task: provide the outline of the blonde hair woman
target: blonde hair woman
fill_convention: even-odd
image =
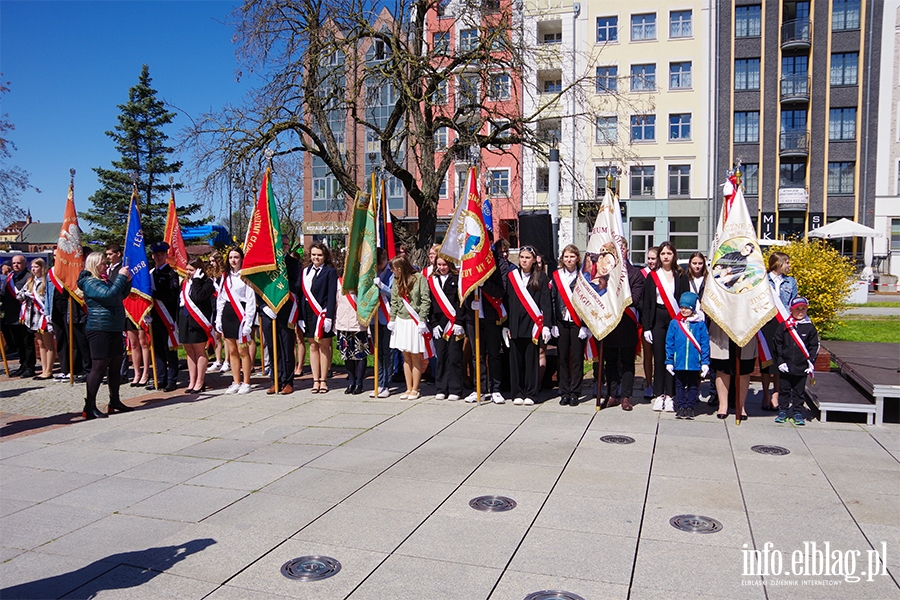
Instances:
[[[36,258],[31,263],[31,272],[32,276],[22,289],[17,293],[17,299],[23,303],[22,322],[34,335],[35,348],[39,353],[42,370],[41,374],[32,378],[36,380],[51,380],[53,367],[56,360],[56,343],[50,318],[51,313],[54,287],[48,283],[46,264],[43,258]]]

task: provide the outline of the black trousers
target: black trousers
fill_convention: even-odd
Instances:
[[[83,325],[72,324],[72,340],[69,339],[68,323],[53,323],[57,344],[57,351],[62,373],[67,374],[72,373],[76,375],[87,374],[91,368],[91,361],[89,348]],[[69,343],[74,345],[73,352],[74,366],[70,370],[69,359]]]
[[[296,364],[295,346],[296,342],[296,335],[294,330],[288,327],[287,316],[283,317],[279,314],[275,322],[278,363],[278,378],[279,390],[286,385],[294,386],[294,372]],[[262,335],[270,362],[274,356],[272,342],[272,319],[263,311],[259,312],[262,322]],[[274,383],[274,369],[271,376]]]
[[[482,394],[495,393],[501,392],[502,368],[501,359],[502,327],[489,319],[480,318],[479,327],[481,362],[481,388]],[[474,362],[476,357],[474,325],[467,325],[467,334],[472,345],[473,367],[474,373]]]
[[[603,352],[607,382],[608,396],[614,396],[621,385],[621,397],[630,399],[633,394],[636,350],[635,346],[620,348],[610,347],[604,343]]]
[[[151,327],[153,339],[153,346],[156,365],[157,378],[159,388],[167,385],[169,381],[176,382],[178,375],[178,358],[177,349],[170,349],[167,331],[157,318],[152,322]]]
[[[539,366],[540,350],[538,345],[533,343],[532,338],[511,338],[510,357],[511,383],[511,394],[513,398],[527,398],[536,399],[540,389],[540,371]]]
[[[674,377],[666,369],[666,338],[669,324],[671,320],[667,309],[663,306],[656,305],[656,315],[652,332],[653,339],[654,369],[653,381],[654,393],[657,397],[662,394],[674,398],[675,392]],[[664,381],[664,385],[659,384]]]
[[[697,401],[699,392],[699,383],[700,375],[699,371],[677,370],[674,377],[676,389],[675,404],[676,409],[693,409]]]
[[[805,400],[805,391],[807,375],[796,375],[780,373],[779,385],[780,389],[779,398],[779,410],[789,412],[789,416],[794,413],[800,413]]]
[[[558,356],[558,369],[559,391],[561,395],[575,394],[580,395],[583,381],[585,340],[579,338],[580,327],[569,321],[563,321],[558,325],[559,331],[559,337],[557,342]]]
[[[35,352],[34,337],[33,333],[24,324],[18,323],[6,325],[9,336],[9,341],[17,351],[19,358],[19,363],[21,368],[34,370],[36,362]]]
[[[441,336],[434,339],[435,351],[435,370],[434,375],[437,392],[447,395],[454,394],[459,396],[463,395],[462,374],[462,349],[463,343],[461,339],[457,340],[452,334],[448,341]]]

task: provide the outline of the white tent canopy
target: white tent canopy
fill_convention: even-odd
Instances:
[[[842,218],[837,221],[813,230],[808,233],[808,237],[820,237],[826,239],[837,239],[858,237],[862,237],[866,238],[864,254],[865,267],[871,266],[873,255],[872,238],[877,237],[882,237],[882,234],[876,230],[845,218]]]

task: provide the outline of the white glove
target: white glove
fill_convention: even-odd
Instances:
[[[440,338],[442,335],[442,331],[440,326],[435,326],[433,330],[432,329],[432,334],[434,338]]]
[[[325,333],[328,333],[332,331],[333,321],[333,320],[329,318],[325,318],[324,321],[323,328]]]
[[[541,336],[544,343],[545,344],[547,344],[551,338],[551,330],[547,327],[543,327],[541,332]]]
[[[648,330],[645,330],[643,334],[644,339],[647,343],[652,344],[653,342],[653,338],[652,331]]]
[[[510,342],[511,336],[509,328],[505,327],[503,327],[501,332],[502,338],[507,348],[510,347]]]
[[[584,340],[585,340],[591,335],[590,331],[586,326],[582,326],[579,331],[578,335],[579,339]]]
[[[454,325],[452,331],[454,336],[459,336],[464,335],[464,330],[462,326],[460,325]]]
[[[674,370],[674,365],[670,364],[667,364],[666,367],[666,371],[669,373],[674,376],[675,368]]]
[[[395,323],[394,321],[389,321],[387,324],[387,326],[388,330],[392,332],[394,331]]]
[[[305,320],[298,320],[298,325],[301,331],[305,334],[306,328],[306,324]]]
[[[196,269],[192,278],[195,279],[201,279],[205,276],[204,275],[203,271]]]
[[[215,330],[217,333],[222,334],[223,332],[221,323],[216,323]]]
[[[248,323],[242,325],[242,333],[244,337],[250,338],[252,334],[252,325]]]
[[[473,300],[471,304],[471,308],[475,311],[479,311],[480,312],[482,308],[481,303],[481,302],[477,300]]]
[[[52,323],[48,322],[46,326],[46,332],[49,333],[53,333],[54,331]]]
[[[787,373],[789,372],[789,368],[787,364],[785,363],[781,363],[778,367],[779,371],[784,372],[782,373]]]
[[[152,323],[152,318],[149,314],[144,317],[144,324],[145,322],[148,326],[149,325]]]
[[[419,335],[424,335],[427,331],[427,326],[423,323],[421,323],[417,325],[417,331]]]
[[[553,338],[559,338],[560,334],[558,326],[553,326],[550,331]]]
[[[708,375],[709,371],[709,365],[702,365],[700,372],[701,378],[705,378]]]
[[[375,286],[381,290],[384,290],[386,286],[385,285],[380,279],[381,278],[375,277],[374,282]]]
[[[808,374],[809,374],[813,373],[815,369],[815,364],[810,361],[808,361],[808,368],[804,371]]]

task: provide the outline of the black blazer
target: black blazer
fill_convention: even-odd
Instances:
[[[450,273],[447,277],[442,288],[450,303],[456,312],[455,324],[460,326],[465,327],[465,315],[459,301],[458,284],[458,275]],[[431,291],[431,303],[430,310],[427,320],[427,325],[430,330],[439,325],[443,329],[448,324],[449,320],[444,313],[438,304],[435,294]],[[435,285],[439,285],[439,279],[436,271],[429,279],[429,290],[432,280]]]
[[[505,280],[498,266],[481,286],[481,303],[482,307],[480,313],[483,319],[483,323],[497,324],[501,317],[494,308],[494,306],[484,298],[484,293],[488,294],[495,298],[499,298],[504,305],[508,308],[508,304],[505,299]],[[474,325],[474,310],[470,307],[475,295],[473,291],[467,297],[464,304],[463,311],[464,320],[467,325]]]
[[[215,289],[212,280],[207,276],[193,280],[189,294],[190,298],[207,319],[212,319],[213,312],[213,308],[215,304],[214,293]]]
[[[647,275],[644,283],[641,316],[641,323],[644,330],[652,330],[656,323],[656,316],[657,308],[656,297],[657,287],[651,273]],[[676,304],[675,308],[677,312],[677,304],[681,295],[685,292],[690,291],[690,285],[687,273],[682,271],[682,275],[675,275],[675,295],[674,299]]]
[[[638,342],[637,325],[627,314],[623,314],[619,323],[604,339],[604,345],[614,348],[623,348],[636,347]],[[642,314],[642,306],[645,284],[645,277],[639,268],[626,261],[628,277],[632,296],[632,306]]]
[[[567,308],[558,288],[556,282],[552,275],[548,277],[551,291],[551,302],[553,309],[554,324],[560,325],[564,324],[563,315]],[[570,288],[570,296],[572,290],[574,287],[575,280],[574,279]],[[564,271],[564,267],[558,270],[562,276]],[[571,314],[570,319],[574,322],[575,318],[581,318],[576,315],[573,319]]]
[[[509,315],[507,324],[512,338],[532,338],[532,331],[534,322],[526,310],[514,288],[512,282],[509,282],[507,288],[507,304]],[[538,275],[538,288],[534,290],[528,290],[544,317],[544,326],[549,328],[555,324],[548,276],[541,271]],[[514,271],[518,271],[519,267],[510,267],[510,277]]]
[[[153,298],[163,303],[173,318],[177,320],[177,311],[179,307],[179,297],[181,289],[179,275],[170,265],[166,264],[161,267],[155,267],[152,272],[152,276],[154,288],[152,294]]]
[[[323,265],[318,276],[312,283],[310,292],[320,304],[324,306],[326,313],[325,317],[334,320],[336,312],[337,284],[337,271],[332,267],[327,265]],[[307,302],[306,297],[301,288],[300,292],[300,303],[302,311],[300,314],[305,321],[313,318],[313,311]],[[301,278],[314,267],[311,265],[301,271]]]

